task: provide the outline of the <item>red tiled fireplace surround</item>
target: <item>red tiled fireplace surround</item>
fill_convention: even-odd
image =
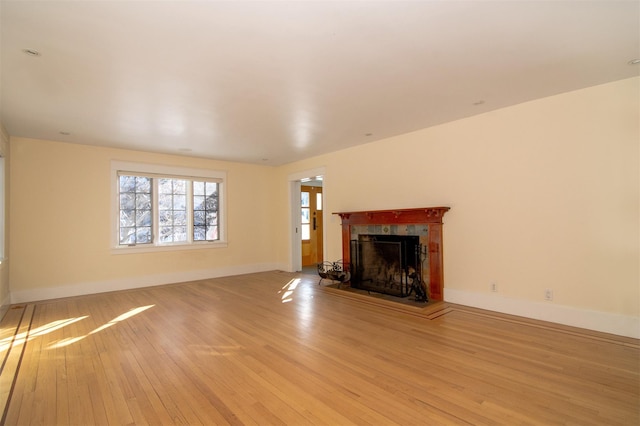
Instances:
[[[351,241],[360,234],[367,233],[406,235],[419,235],[421,244],[427,247],[428,253],[423,279],[427,279],[428,295],[430,300],[443,300],[443,285],[442,226],[442,217],[448,211],[450,207],[427,207],[421,208],[348,212],[341,212],[333,213],[340,216],[342,225],[342,250],[344,267],[348,269],[351,262]]]

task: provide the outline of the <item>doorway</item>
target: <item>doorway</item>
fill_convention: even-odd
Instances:
[[[301,183],[300,200],[301,222],[301,258],[302,266],[312,266],[323,261],[323,204],[322,181],[318,178]]]
[[[302,265],[302,227],[301,218],[302,214],[301,199],[302,186],[309,186],[318,188],[322,188],[323,192],[321,202],[321,212],[326,208],[326,192],[324,186],[326,172],[324,167],[318,168],[296,172],[288,176],[290,208],[289,225],[290,248],[289,253],[288,271],[293,272],[300,272],[303,270]],[[316,235],[323,240],[321,248],[317,251],[319,259],[324,259],[324,236],[323,217],[316,214]],[[313,214],[309,210],[309,220],[310,228],[313,228]],[[317,200],[317,196],[313,198]]]

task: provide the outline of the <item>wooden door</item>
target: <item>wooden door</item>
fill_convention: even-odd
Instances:
[[[301,186],[301,210],[302,226],[301,230],[302,240],[302,265],[305,266],[313,265],[323,261],[323,234],[322,187],[308,186]]]

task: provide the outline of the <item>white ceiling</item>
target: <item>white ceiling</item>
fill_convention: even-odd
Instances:
[[[640,65],[628,65],[629,60],[640,58],[640,1],[266,1],[0,1],[1,46],[1,120],[10,135],[272,165],[278,165],[555,94],[640,75]],[[35,49],[41,56],[30,57],[22,49]]]

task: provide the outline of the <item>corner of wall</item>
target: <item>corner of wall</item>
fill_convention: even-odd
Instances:
[[[0,259],[0,320],[8,310],[11,303],[11,294],[9,284],[8,262],[6,258],[6,251],[5,253],[5,259]],[[2,180],[5,182],[5,190],[0,193],[4,193],[5,198],[5,202],[1,203],[5,210],[4,212],[0,212],[0,214],[4,219],[5,231],[1,234],[5,239],[4,243],[5,251],[8,249],[8,240],[7,236],[8,222],[8,182],[7,178],[8,174],[6,166],[5,168],[5,179]],[[9,135],[2,123],[0,121],[0,157],[7,157],[9,154]]]
[[[7,312],[8,311],[11,304],[11,297],[10,293],[7,293],[1,301],[0,299],[0,320],[1,322],[4,317],[4,316]]]

